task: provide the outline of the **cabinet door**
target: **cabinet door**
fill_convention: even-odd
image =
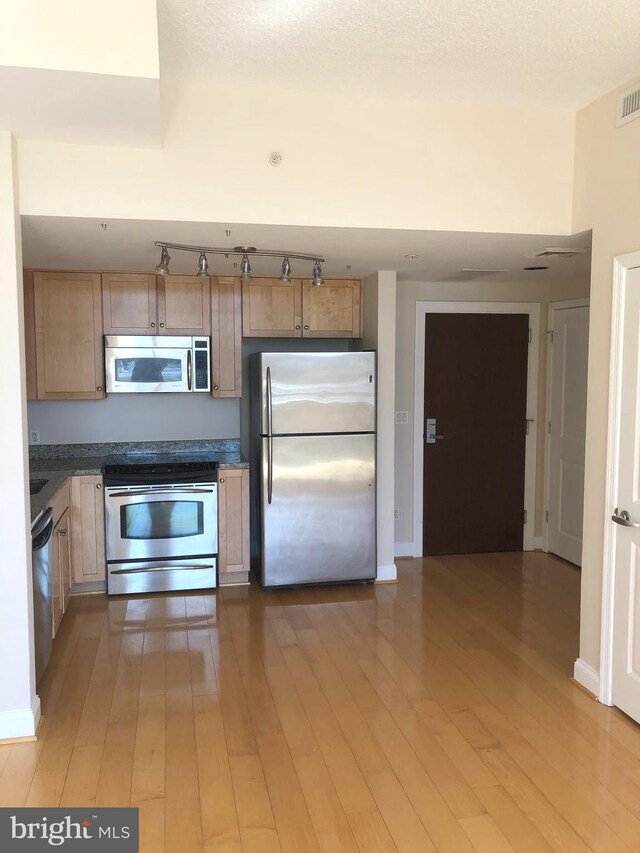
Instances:
[[[37,400],[36,344],[35,327],[34,282],[34,272],[26,269],[23,274],[24,288],[24,309],[25,343],[26,389],[27,400]]]
[[[212,397],[240,397],[242,393],[241,378],[241,286],[239,278],[218,276],[211,279],[211,323]]]
[[[102,273],[102,282],[104,335],[156,335],[157,314],[156,285],[155,275]]]
[[[68,507],[59,520],[54,529],[54,534],[58,541],[59,569],[61,589],[61,594],[62,612],[66,611],[71,587],[71,546],[70,525],[71,513]]]
[[[210,278],[195,276],[157,276],[158,314],[159,335],[202,335],[209,336],[211,332],[210,299]]]
[[[106,577],[105,548],[104,504],[102,476],[98,475],[72,477],[71,486],[71,498],[72,514],[71,537],[73,576],[73,583],[105,582]]]
[[[62,530],[65,529],[67,509],[65,511],[53,528],[51,555],[50,591],[52,610],[52,638],[56,635],[64,610],[63,585],[64,557],[64,551]]]
[[[302,290],[301,279],[284,282],[278,279],[262,278],[242,282],[242,332],[244,337],[302,337]]]
[[[361,337],[361,282],[357,280],[326,279],[321,287],[314,286],[310,280],[303,280],[303,336],[320,338]]]
[[[226,469],[219,472],[218,489],[219,550],[218,561],[219,584],[243,582],[248,582],[249,562],[249,469]]]
[[[103,399],[104,393],[101,281],[100,274],[35,272],[34,277],[35,331],[36,337],[37,389],[38,399]]]

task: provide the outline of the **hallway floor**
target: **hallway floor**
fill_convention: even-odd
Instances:
[[[640,727],[616,710],[601,706],[569,680],[578,649],[579,571],[563,561],[540,553],[466,556],[399,561],[399,584],[264,592],[256,586],[199,594],[109,599],[102,595],[75,597],[63,621],[52,660],[41,687],[44,717],[38,742],[0,747],[0,806],[139,806],[142,850],[150,853],[204,851],[324,851],[478,853],[591,850],[612,853],[640,850]]]

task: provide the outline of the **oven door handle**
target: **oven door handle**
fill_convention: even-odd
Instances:
[[[107,497],[123,497],[146,496],[177,495],[212,494],[214,491],[213,487],[208,489],[186,489],[164,490],[152,490],[154,489],[135,491],[113,492],[107,491]]]
[[[182,570],[189,570],[212,569],[216,567],[211,564],[194,564],[188,565],[182,564],[180,565],[159,565],[150,567],[146,567],[123,569],[110,569],[109,574],[112,575],[125,575],[137,573],[145,573],[157,571]]]

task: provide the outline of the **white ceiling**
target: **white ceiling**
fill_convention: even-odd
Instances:
[[[161,70],[173,74],[194,74],[211,78],[215,82],[363,94],[399,98],[471,101],[569,109],[579,108],[639,73],[640,0],[428,0],[356,0],[158,0]]]
[[[42,269],[69,269],[138,271],[151,272],[159,260],[159,249],[154,246],[155,240],[228,248],[240,245],[252,245],[262,249],[285,250],[325,257],[324,275],[362,277],[382,269],[397,270],[399,280],[440,281],[464,281],[477,277],[486,282],[528,283],[535,281],[571,282],[588,281],[590,273],[590,251],[572,258],[533,259],[526,256],[546,247],[590,247],[590,232],[572,236],[501,234],[457,232],[359,229],[128,220],[106,220],[104,230],[100,220],[56,217],[22,216],[24,266]],[[171,271],[184,274],[196,272],[197,255],[171,250]],[[238,274],[237,257],[212,256],[208,257],[211,273]],[[280,260],[253,258],[252,267],[256,275],[279,275]],[[293,276],[310,276],[312,264],[292,260]],[[484,269],[505,269],[509,272],[478,276],[460,272],[463,268]],[[533,272],[522,269],[534,265],[547,265],[549,270]],[[407,254],[418,255],[414,261],[406,259]]]

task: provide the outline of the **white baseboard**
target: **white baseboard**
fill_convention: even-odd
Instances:
[[[600,682],[599,673],[591,666],[579,658],[575,661],[574,668],[574,677],[576,681],[592,693],[598,698],[600,689]]]
[[[413,557],[414,551],[414,547],[413,542],[395,542],[394,545],[394,557]]]
[[[0,740],[18,739],[35,736],[41,715],[40,698],[36,695],[30,708],[18,710],[0,712]]]
[[[542,550],[543,548],[543,536],[535,536],[533,539],[533,549],[536,550]]]
[[[397,570],[396,565],[392,563],[388,565],[378,565],[377,570],[377,574],[376,581],[392,581],[397,580]]]

